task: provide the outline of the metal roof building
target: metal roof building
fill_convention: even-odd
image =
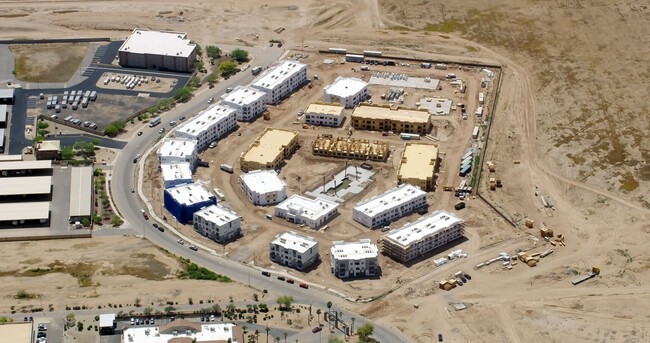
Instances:
[[[0,89],[0,104],[12,104],[14,103],[15,91],[14,89]]]
[[[0,203],[0,222],[4,221],[25,220],[42,220],[44,221],[48,219],[50,214],[50,202],[16,202],[14,203]]]
[[[70,208],[69,213],[70,218],[79,218],[92,216],[92,181],[93,171],[92,167],[73,167],[71,171]]]
[[[266,103],[271,104],[276,103],[283,98],[291,93],[295,89],[307,81],[307,66],[300,62],[293,60],[288,60],[283,62],[268,70],[255,81],[251,86],[266,93]]]
[[[139,28],[136,28],[118,50],[119,64],[124,67],[129,67],[153,69],[166,70],[182,72],[191,72],[196,58],[196,45],[189,40],[186,33],[170,31],[157,31]]]
[[[353,219],[367,227],[372,228],[378,227],[387,224],[421,208],[426,207],[426,193],[418,187],[408,184],[403,184],[395,188],[389,190],[384,193],[357,203],[353,210]]]
[[[24,175],[29,172],[33,172],[40,171],[40,172],[51,171],[52,167],[52,162],[49,160],[35,160],[33,161],[7,161],[0,163],[0,173],[2,176],[17,175]]]
[[[43,195],[51,193],[52,185],[52,176],[27,176],[25,177],[0,177],[0,196],[15,196],[20,195],[24,196],[33,195]]]

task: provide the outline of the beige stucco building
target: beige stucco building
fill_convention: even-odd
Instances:
[[[411,133],[423,135],[427,133],[431,125],[430,114],[425,110],[415,110],[395,108],[388,106],[362,105],[355,108],[351,118],[351,126],[357,129],[380,131],[390,131],[398,133]]]
[[[248,172],[254,170],[277,170],[285,158],[289,157],[297,148],[298,142],[298,134],[296,131],[268,128],[240,155],[240,164],[242,172]]]
[[[399,184],[406,183],[417,186],[424,190],[433,190],[435,184],[434,175],[438,157],[438,145],[419,143],[412,143],[410,142],[405,144],[405,148],[402,154],[400,163],[397,174],[397,179]]]

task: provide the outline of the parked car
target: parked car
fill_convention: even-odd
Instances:
[[[140,136],[144,133],[141,131],[137,133],[137,136]]]
[[[147,214],[144,209],[141,209],[141,212],[145,220],[148,220],[149,218]]]
[[[211,98],[207,100],[208,104],[210,104],[214,103],[215,99],[213,98]]]
[[[180,121],[184,121],[186,118],[187,117],[183,116],[179,118]]]
[[[196,245],[191,245],[190,244],[189,249],[194,251],[198,251],[198,247],[194,246]]]
[[[278,276],[277,279],[281,281],[285,281],[287,279],[283,276]]]
[[[270,272],[264,271],[263,270],[262,275],[263,275],[267,277],[270,277],[271,276]]]
[[[216,147],[217,146],[217,142],[216,141],[211,143],[210,142],[209,148],[211,148],[211,149]]]
[[[229,87],[226,89],[226,93],[229,93],[233,91],[233,88]]]
[[[317,333],[321,331],[323,329],[319,326],[315,327],[312,330],[313,333]]]
[[[165,132],[165,128],[161,128],[159,131],[160,134],[163,134]]]
[[[306,289],[310,288],[309,287],[307,284],[303,283],[302,282],[299,286],[302,288]]]
[[[178,123],[176,121],[170,121],[170,126],[174,126]]]
[[[465,204],[464,202],[460,202],[458,203],[453,207],[458,211],[459,210],[461,210],[465,208]]]
[[[443,337],[442,334],[438,334],[438,341],[441,342],[443,341]]]
[[[183,239],[179,239],[178,241],[177,239],[178,244],[183,245],[184,245],[184,240]]]
[[[45,324],[41,323],[42,324],[38,324],[38,331],[47,331],[47,328]]]
[[[464,277],[468,280],[471,280],[472,278],[470,274],[466,273],[464,273]]]
[[[296,282],[292,279],[287,279],[286,282],[290,284],[294,284]]]

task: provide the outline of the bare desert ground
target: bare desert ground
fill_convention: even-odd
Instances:
[[[495,342],[583,342],[602,341],[641,342],[650,340],[647,313],[649,255],[645,244],[650,234],[649,166],[648,67],[650,6],[647,2],[567,1],[563,2],[513,1],[480,2],[475,0],[455,2],[402,0],[270,1],[205,2],[203,1],[103,1],[75,2],[39,1],[0,3],[0,38],[90,36],[124,37],[136,26],[185,31],[200,44],[221,42],[260,45],[271,39],[282,39],[288,47],[314,54],[315,48],[340,47],[387,51],[408,56],[496,63],[503,65],[503,80],[486,155],[494,163],[505,186],[494,193],[484,189],[481,193],[509,218],[520,224],[525,217],[535,220],[535,229],[511,228],[479,199],[472,199],[462,216],[468,221],[466,245],[474,253],[467,258],[411,278],[392,293],[370,304],[346,304],[352,309],[402,332],[414,342],[429,342],[442,332],[446,341]],[[474,266],[502,252],[549,249],[537,232],[542,224],[566,236],[567,247],[554,247],[555,251],[533,268],[520,264],[509,270],[492,266],[474,271]],[[437,288],[437,281],[458,270],[472,273],[473,281],[447,292]],[[585,274],[593,265],[601,267],[601,275],[576,287],[569,282],[578,274]],[[229,189],[227,194],[237,194],[228,175],[202,175]],[[535,190],[555,201],[555,210],[543,209]],[[469,309],[455,312],[450,304],[464,302]],[[230,143],[245,146],[252,137],[243,137]],[[11,265],[17,266],[24,259],[10,256]],[[289,103],[286,109],[291,117],[297,108]],[[19,286],[22,278],[3,277]],[[140,290],[133,289],[126,299],[135,298]],[[431,200],[448,197],[436,191]],[[120,284],[119,278],[110,278],[110,283]],[[289,180],[295,175],[283,170]],[[281,35],[273,31],[284,26]]]

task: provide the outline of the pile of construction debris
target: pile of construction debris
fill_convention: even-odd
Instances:
[[[440,280],[438,283],[440,289],[448,291],[458,286],[462,286],[470,280],[472,279],[471,275],[462,271],[459,271],[449,276],[449,279]]]

